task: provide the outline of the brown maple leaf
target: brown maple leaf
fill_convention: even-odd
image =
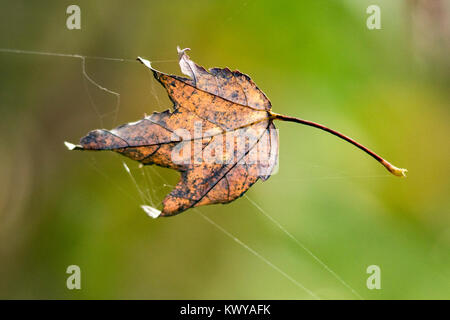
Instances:
[[[67,144],[70,149],[87,150],[112,150],[147,165],[153,164],[181,171],[181,179],[172,191],[163,201],[162,216],[171,216],[193,207],[211,204],[231,202],[244,194],[258,179],[267,180],[275,167],[278,155],[278,136],[273,121],[276,119],[309,125],[329,132],[353,144],[366,152],[384,165],[389,171],[398,176],[405,175],[406,170],[397,168],[360,144],[338,132],[313,122],[272,113],[270,101],[248,76],[238,71],[232,71],[227,68],[215,68],[207,70],[191,61],[185,50],[178,49],[180,69],[188,78],[163,73],[152,68],[150,62],[141,58],[137,59],[153,71],[154,76],[164,87],[173,103],[173,111],[156,112],[139,121],[123,125],[111,130],[100,129],[92,131],[82,138],[78,146]]]

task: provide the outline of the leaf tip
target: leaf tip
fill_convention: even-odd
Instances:
[[[72,151],[73,150],[83,150],[83,147],[79,145],[76,145],[66,141],[64,141],[64,145],[66,146],[68,150]]]
[[[161,214],[161,211],[157,209],[147,205],[141,205],[141,207],[148,216],[155,219],[156,218]]]
[[[153,69],[151,65],[151,62],[149,60],[139,57],[136,59],[150,69]]]
[[[177,51],[180,57],[187,51],[189,51],[192,49],[188,48],[181,49],[180,46],[177,46]]]

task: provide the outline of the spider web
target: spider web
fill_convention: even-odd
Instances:
[[[102,127],[104,123],[103,118],[112,115],[113,119],[113,125],[116,125],[118,114],[120,109],[121,97],[120,93],[107,88],[96,81],[94,76],[88,72],[86,61],[91,60],[98,60],[134,63],[138,63],[135,59],[89,56],[77,54],[72,54],[14,49],[6,48],[0,48],[0,52],[16,54],[39,55],[79,59],[81,63],[80,67],[86,93],[89,99],[92,108],[99,120]],[[150,216],[154,218],[160,214],[158,208],[163,200],[156,200],[158,191],[162,188],[173,188],[154,166],[138,166],[130,168],[123,160],[123,167],[136,189],[137,195],[125,190],[122,186],[99,167],[96,163],[95,157],[91,157],[89,164],[96,172],[144,210]],[[319,295],[308,288],[260,253],[255,250],[202,212],[197,207],[193,209],[199,216],[225,235],[237,243],[243,248],[299,288],[315,299],[321,299]],[[276,220],[252,199],[247,195],[243,195],[245,199],[261,214],[286,235],[291,241],[308,255],[327,272],[359,299],[363,299],[361,295],[316,255],[303,243],[290,233],[281,223]],[[105,112],[101,112],[91,92],[91,87],[115,97],[116,102],[112,110]],[[389,175],[359,176],[340,174],[335,175],[294,179],[292,181],[341,179],[356,178],[372,178],[389,177]],[[159,97],[155,89],[151,72],[147,70],[149,77],[151,93],[157,102],[158,106],[162,107]],[[176,62],[178,60],[149,60],[153,63]],[[308,164],[313,166],[317,164]]]

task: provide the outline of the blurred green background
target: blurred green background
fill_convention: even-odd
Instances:
[[[450,35],[449,1],[190,1],[52,1],[0,1],[0,48],[132,59],[142,55],[163,71],[180,74],[175,46],[191,47],[191,59],[206,67],[229,67],[249,74],[271,100],[275,112],[320,122],[350,135],[396,165],[410,169],[408,179],[397,179],[364,153],[320,130],[289,123],[276,123],[280,131],[280,171],[264,183],[259,182],[246,194],[366,299],[450,299],[449,135]],[[100,85],[121,94],[120,109],[114,122],[115,97],[84,81],[80,59],[73,58],[0,52],[0,141],[3,152],[0,161],[0,298],[225,299],[308,299],[312,297],[192,210],[172,218],[151,220],[140,208],[139,192],[121,164],[126,160],[140,189],[147,192],[156,206],[170,190],[161,177],[174,186],[178,173],[159,167],[139,169],[137,164],[113,153],[67,152],[62,141],[76,142],[91,129],[109,127],[143,118],[143,114],[166,109],[172,105],[161,87],[138,62],[86,59],[86,73]],[[358,298],[244,197],[230,204],[202,207],[201,212],[324,300]],[[82,290],[66,289],[66,266],[79,264],[82,274]],[[81,9],[81,30],[66,29],[66,7],[77,3]],[[368,30],[366,8],[373,3],[381,6],[381,30]],[[369,290],[366,285],[368,265],[381,267],[381,290]]]

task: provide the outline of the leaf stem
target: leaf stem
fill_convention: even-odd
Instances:
[[[368,154],[383,165],[387,170],[396,176],[402,177],[406,177],[407,169],[398,168],[393,165],[387,161],[371,150],[362,145],[349,137],[341,133],[320,124],[310,121],[297,118],[274,113],[271,113],[272,119],[276,119],[284,121],[299,123],[305,125],[317,128],[332,134],[352,144],[358,148],[362,150]]]

